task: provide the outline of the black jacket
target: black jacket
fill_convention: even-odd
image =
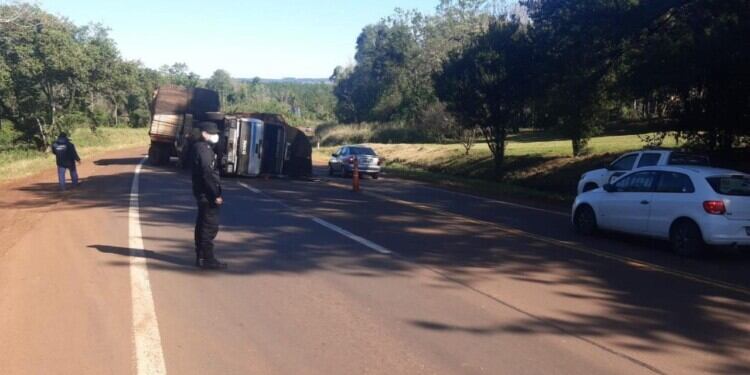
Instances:
[[[222,191],[218,166],[217,156],[213,149],[212,145],[204,141],[200,141],[193,144],[191,148],[192,156],[192,175],[193,193],[197,199],[204,197],[212,202],[217,198],[222,196]]]
[[[75,168],[75,162],[80,160],[75,147],[68,139],[69,138],[60,137],[52,144],[51,149],[56,157],[56,162],[58,167],[69,168]]]

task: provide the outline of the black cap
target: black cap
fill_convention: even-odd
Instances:
[[[219,134],[219,130],[216,124],[212,122],[201,122],[197,125],[201,130],[206,132],[210,134]]]

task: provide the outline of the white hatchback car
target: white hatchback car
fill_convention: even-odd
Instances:
[[[580,194],[576,199],[572,208],[572,222],[579,233],[590,234],[599,229],[610,230],[670,240],[674,251],[683,255],[694,255],[701,252],[706,245],[733,246],[750,246],[750,175],[731,170],[694,166],[663,166],[637,170],[625,175],[612,184]]]
[[[589,171],[583,174],[580,179],[577,188],[578,194],[601,187],[608,183],[612,183],[625,174],[637,169],[659,166],[672,165],[689,165],[710,166],[710,161],[707,156],[691,154],[679,151],[667,149],[648,149],[635,152],[627,153],[618,158],[605,168]]]

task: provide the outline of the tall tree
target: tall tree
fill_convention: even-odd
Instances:
[[[218,69],[211,76],[206,83],[206,87],[213,90],[217,91],[221,100],[221,105],[226,105],[227,101],[227,97],[233,93],[233,85],[231,75],[227,71],[222,69]]]
[[[532,98],[532,88],[529,84],[533,74],[532,63],[532,48],[524,25],[517,20],[503,17],[491,23],[488,32],[475,39],[466,49],[459,53],[454,53],[445,64],[443,71],[435,75],[435,85],[438,97],[445,102],[449,111],[455,115],[461,125],[468,129],[480,128],[494,157],[495,173],[497,178],[502,177],[507,135],[510,130],[519,127],[525,120],[527,109]]]
[[[713,150],[718,148],[727,155],[742,136],[750,136],[750,129],[747,125],[750,114],[750,38],[750,3],[742,0],[696,0],[683,2],[675,2],[666,8],[657,1],[644,2],[639,13],[652,15],[649,22],[630,39],[625,50],[619,83],[629,97],[654,99],[667,103],[667,115],[676,120],[679,129],[697,145]]]
[[[429,111],[441,111],[444,106],[438,105],[432,82],[432,74],[441,69],[443,62],[451,51],[457,50],[470,41],[472,37],[486,30],[490,16],[486,9],[492,1],[482,0],[442,0],[435,16],[426,16],[418,12],[397,9],[393,16],[385,18],[376,24],[365,27],[357,40],[356,66],[348,68],[337,68],[333,75],[337,100],[337,114],[339,121],[345,122],[401,120],[410,123],[424,122]]]
[[[606,86],[625,33],[628,29],[630,11],[637,5],[637,1],[625,0],[528,0],[522,3],[528,8],[533,27],[532,35],[538,54],[535,60],[538,72],[536,82],[540,100],[537,109],[544,111],[540,124],[557,129],[571,139],[573,154],[577,156],[585,152],[588,139],[599,131],[607,120],[604,96],[607,92]]]
[[[200,81],[200,76],[195,73],[190,71],[188,65],[184,63],[175,63],[171,65],[164,65],[159,68],[159,73],[163,76],[165,83],[168,83],[192,88],[193,87],[197,87]]]
[[[25,9],[23,13],[25,18],[16,22],[4,24],[0,31],[0,54],[5,65],[10,67],[5,75],[4,92],[0,99],[3,117],[10,118],[30,138],[34,138],[42,148],[49,144],[49,135],[54,129],[61,110],[69,107],[76,98],[76,89],[85,75],[84,69],[86,57],[81,46],[74,37],[76,28],[73,24],[43,12],[39,8],[26,5],[19,5]],[[0,14],[13,11],[14,7],[0,7]]]
[[[124,107],[129,95],[135,91],[138,84],[138,70],[140,66],[136,63],[123,61],[114,41],[109,36],[109,30],[101,25],[96,24],[83,27],[80,32],[82,41],[90,64],[87,79],[88,97],[93,98],[89,102],[89,112],[93,112],[94,96],[103,96],[111,105],[112,115],[111,117],[115,125],[119,125],[119,112]]]

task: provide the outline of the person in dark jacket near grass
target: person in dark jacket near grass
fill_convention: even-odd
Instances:
[[[66,171],[69,171],[72,183],[75,188],[78,184],[78,176],[76,167],[76,163],[80,163],[81,161],[74,144],[69,140],[66,133],[62,132],[56,141],[52,144],[51,149],[56,157],[56,162],[58,170],[58,175],[59,187],[61,191],[66,191]]]
[[[219,141],[219,131],[217,125],[211,122],[203,122],[197,125],[201,128],[201,138],[191,147],[192,165],[192,180],[193,192],[197,202],[198,210],[195,229],[196,266],[205,269],[222,269],[228,266],[217,260],[214,254],[214,240],[219,230],[219,216],[220,208],[223,202],[217,156],[214,148]]]

